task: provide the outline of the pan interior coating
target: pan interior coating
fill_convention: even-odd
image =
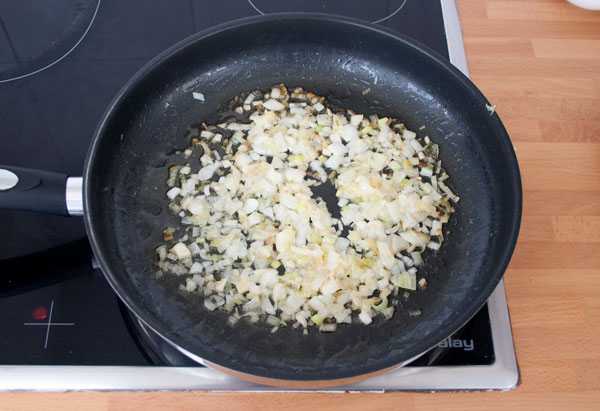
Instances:
[[[440,342],[467,321],[488,298],[505,270],[515,244],[520,219],[521,189],[518,169],[512,146],[499,119],[486,110],[486,100],[472,84],[439,56],[385,30],[336,17],[297,15],[252,18],[218,27],[196,35],[164,53],[139,72],[113,102],[100,125],[88,157],[85,178],[86,223],[94,250],[107,278],[126,304],[154,330],[189,352],[220,366],[263,377],[293,380],[325,380],[361,375],[405,362]],[[166,209],[165,184],[173,150],[189,146],[189,127],[199,121],[216,122],[216,114],[236,94],[255,89],[265,90],[277,83],[300,87],[328,97],[328,101],[361,113],[400,118],[412,131],[427,126],[419,135],[428,135],[440,146],[440,157],[461,200],[444,231],[450,230],[440,251],[430,254],[420,272],[428,278],[428,288],[400,301],[393,319],[366,325],[339,326],[335,333],[321,333],[313,330],[307,335],[288,326],[270,335],[270,327],[239,323],[234,329],[226,325],[227,313],[210,312],[202,307],[202,298],[186,292],[177,293],[154,277],[155,248],[161,241],[163,227],[179,227],[178,218]],[[195,91],[205,95],[204,103],[192,97]],[[423,314],[413,318],[407,312],[419,309]]]

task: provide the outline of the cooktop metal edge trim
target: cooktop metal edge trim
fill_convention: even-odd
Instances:
[[[456,0],[440,0],[448,48],[449,58],[450,62],[468,77],[469,77],[469,72],[462,34],[462,30]]]

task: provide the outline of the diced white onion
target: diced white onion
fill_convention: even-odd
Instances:
[[[219,167],[219,163],[214,163],[201,168],[197,174],[199,180],[206,180],[210,179]]]
[[[419,137],[394,119],[342,111],[335,113],[323,103],[323,99],[297,88],[292,93],[279,84],[265,94],[253,92],[230,107],[235,113],[248,115],[249,121],[240,122],[232,118],[218,124],[203,126],[196,144],[202,147],[199,170],[193,170],[193,146],[184,151],[187,163],[170,168],[168,183],[169,210],[180,217],[185,230],[175,245],[157,247],[159,277],[170,273],[184,277],[179,289],[197,293],[208,310],[222,309],[231,313],[227,323],[233,326],[243,317],[251,322],[265,321],[273,331],[290,324],[294,327],[318,326],[321,332],[333,332],[341,324],[351,323],[355,311],[361,324],[369,325],[378,314],[389,320],[395,312],[390,299],[402,289],[416,290],[416,273],[426,257],[425,249],[440,249],[443,227],[453,210],[447,200],[458,201],[458,197],[442,182],[447,178],[437,157],[437,149],[427,150]],[[341,216],[333,217],[323,199],[312,193],[321,182],[334,184]],[[425,137],[426,147],[431,147],[431,138]],[[232,134],[220,133],[222,129],[231,130]],[[210,149],[220,143],[223,149]]]
[[[366,325],[370,324],[372,322],[372,318],[371,317],[368,313],[360,311],[359,318],[362,323]]]
[[[281,103],[276,100],[272,99],[263,103],[263,106],[267,109],[273,111],[279,111],[284,109],[286,107]]]
[[[167,192],[167,196],[170,200],[174,200],[181,192],[181,189],[178,187],[173,187],[168,191]]]

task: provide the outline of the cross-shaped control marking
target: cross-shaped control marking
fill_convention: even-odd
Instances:
[[[46,334],[45,338],[44,349],[46,349],[48,344],[49,335],[51,326],[72,326],[76,324],[72,323],[64,323],[52,322],[52,317],[53,311],[54,301],[52,299],[47,322],[24,323],[25,326],[46,326]]]

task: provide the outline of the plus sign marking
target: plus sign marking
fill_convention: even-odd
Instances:
[[[41,326],[46,327],[46,332],[45,336],[44,349],[46,349],[48,345],[49,336],[51,327],[56,326],[71,326],[75,325],[74,323],[52,322],[53,309],[54,305],[54,301],[52,299],[49,312],[47,316],[47,320],[46,322],[24,323],[24,326]]]

